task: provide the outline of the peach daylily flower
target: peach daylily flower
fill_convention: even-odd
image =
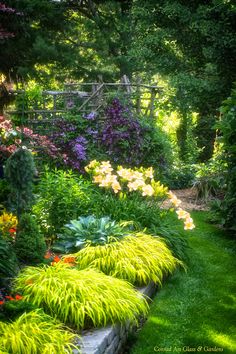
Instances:
[[[142,187],[142,195],[144,196],[148,195],[146,196],[152,196],[154,194],[154,190],[152,186],[150,185],[146,185]]]
[[[128,181],[131,181],[133,178],[132,173],[129,169],[121,168],[117,171],[117,174],[122,178]]]
[[[103,177],[101,175],[97,175],[93,177],[93,181],[96,183],[101,183],[103,179]]]
[[[129,190],[130,191],[134,191],[138,190],[139,187],[141,187],[145,186],[145,182],[141,179],[138,179],[132,182],[129,182],[127,186],[128,186]]]
[[[190,214],[181,208],[178,208],[176,211],[177,216],[178,214],[178,219],[187,219],[185,218],[190,217]]]
[[[193,222],[192,218],[187,218],[184,223],[184,230],[191,230],[195,228],[195,226]]]
[[[112,188],[115,193],[116,193],[120,192],[118,191],[121,190],[121,186],[119,182],[117,181],[112,183]]]

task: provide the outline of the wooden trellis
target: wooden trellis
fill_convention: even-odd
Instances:
[[[162,88],[156,85],[150,85],[144,84],[139,81],[135,83],[131,83],[127,77],[128,76],[123,76],[120,82],[116,83],[97,82],[81,83],[73,83],[65,84],[65,89],[62,91],[58,91],[46,90],[42,92],[42,103],[35,102],[34,108],[28,109],[23,108],[16,110],[8,110],[7,113],[11,115],[17,115],[24,118],[22,120],[27,122],[27,126],[31,127],[36,131],[48,130],[53,126],[53,122],[67,113],[73,110],[73,113],[87,114],[93,112],[101,113],[106,106],[108,97],[112,96],[121,95],[126,96],[136,113],[152,117],[155,107],[155,103],[158,99],[158,95],[162,93]],[[24,91],[12,91],[11,94],[16,96],[21,94],[24,99]]]

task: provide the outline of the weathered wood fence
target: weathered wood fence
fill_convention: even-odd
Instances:
[[[163,89],[156,85],[150,85],[144,84],[139,81],[132,84],[126,76],[123,76],[120,82],[116,83],[97,82],[81,83],[66,83],[63,91],[58,91],[46,90],[42,92],[42,100],[39,102],[35,101],[32,108],[28,109],[23,105],[16,110],[12,108],[6,112],[10,115],[16,115],[22,117],[22,121],[27,123],[27,125],[40,131],[44,127],[47,131],[52,125],[54,120],[64,116],[67,113],[73,110],[73,113],[87,114],[91,112],[101,113],[106,105],[109,97],[113,97],[121,95],[126,97],[136,113],[152,117],[154,112],[155,104]],[[13,96],[21,96],[21,102],[24,102],[25,90],[11,91]]]

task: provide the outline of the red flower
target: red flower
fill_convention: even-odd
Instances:
[[[5,296],[5,298],[11,301],[15,299],[11,296]]]
[[[15,233],[16,231],[16,229],[14,228],[12,228],[10,229],[9,230],[10,233]]]
[[[0,302],[0,306],[4,304],[4,301],[2,299]]]
[[[15,300],[22,300],[23,298],[23,296],[17,294],[16,296],[15,294]]]
[[[59,260],[61,260],[59,256],[55,256],[53,260],[53,261],[57,263],[61,261]]]

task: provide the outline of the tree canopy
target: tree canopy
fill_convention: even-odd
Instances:
[[[198,112],[198,120],[194,133],[197,139],[197,145],[201,148],[200,159],[205,161],[212,155],[215,132],[212,128],[219,115],[218,109],[223,101],[229,94],[236,77],[236,38],[235,34],[236,20],[236,6],[234,0],[193,0],[162,0],[158,1],[128,0],[10,0],[1,3],[0,12],[1,24],[0,49],[2,54],[0,62],[0,71],[8,78],[32,78],[45,83],[55,77],[60,83],[68,79],[91,80],[102,74],[104,80],[115,80],[127,73],[130,78],[140,76],[149,80],[160,78],[168,83],[171,88],[168,92],[168,107],[178,111],[182,118],[177,134],[183,159],[186,151],[186,138],[191,120],[188,116],[193,112]]]

